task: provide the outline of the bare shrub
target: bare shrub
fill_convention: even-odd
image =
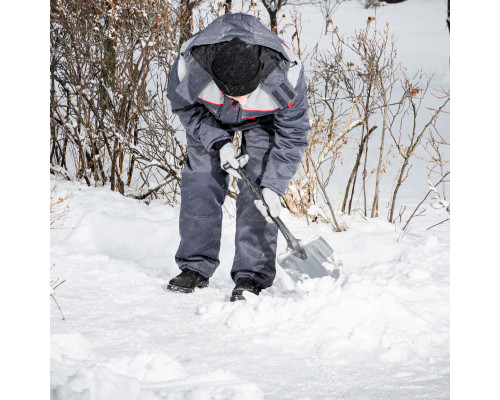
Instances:
[[[172,116],[167,107],[166,93],[167,77],[178,50],[178,22],[169,3],[158,0],[143,0],[115,1],[97,0],[85,2],[73,0],[51,0],[51,106],[50,110],[51,146],[51,170],[68,178],[84,179],[88,185],[110,185],[110,189],[134,197],[163,196],[170,202],[174,202],[179,191],[180,172],[185,156],[185,147],[176,137]]]
[[[378,30],[375,18],[369,17],[365,29],[357,31],[352,37],[344,37],[334,27],[330,50],[313,50],[309,63],[312,70],[309,81],[310,118],[312,122],[308,146],[298,172],[285,196],[288,208],[297,215],[306,215],[313,220],[327,220],[335,231],[341,230],[345,227],[339,222],[335,204],[339,201],[339,213],[351,214],[361,200],[361,211],[364,216],[377,217],[380,211],[381,181],[389,170],[395,174],[390,178],[394,183],[392,193],[385,194],[392,199],[389,205],[388,221],[394,222],[394,211],[399,191],[408,175],[416,149],[432,137],[432,128],[449,101],[449,96],[443,95],[441,107],[431,111],[428,123],[421,125],[421,106],[427,94],[431,79],[420,72],[409,78],[404,67],[397,60],[397,52],[390,39],[388,23]],[[333,181],[339,181],[334,174],[349,163],[345,158],[347,151],[354,155],[349,174],[343,188],[339,184],[338,199],[331,198],[333,192],[327,189]],[[427,146],[437,152],[430,141]],[[373,199],[367,198],[371,191]],[[439,162],[435,161],[437,170]]]
[[[407,78],[403,81],[406,95],[405,98],[408,105],[409,111],[412,121],[409,131],[403,136],[404,129],[400,128],[398,137],[392,135],[401,159],[401,165],[398,171],[396,179],[396,184],[392,196],[388,218],[389,222],[394,222],[394,213],[397,196],[400,188],[407,177],[411,167],[410,160],[414,157],[417,147],[421,147],[422,141],[426,136],[431,134],[430,127],[435,125],[437,120],[450,100],[449,93],[442,98],[442,103],[437,109],[431,110],[431,115],[427,123],[422,128],[418,122],[417,117],[425,95],[428,89],[430,81],[427,81],[427,85],[422,89]]]
[[[450,216],[450,205],[447,194],[447,184],[449,181],[450,170],[448,165],[450,161],[445,158],[446,149],[450,144],[439,132],[436,125],[437,114],[429,127],[429,133],[426,138],[426,142],[421,146],[427,154],[427,157],[423,159],[429,164],[428,171],[428,183],[429,189],[427,193],[420,203],[415,208],[404,224],[403,231],[407,229],[414,217],[421,215],[425,210],[418,211],[423,204],[431,194],[431,201],[430,206],[437,209],[444,209]],[[446,90],[442,89],[433,94],[439,99],[443,99],[448,103],[450,95]],[[429,229],[433,227],[449,220],[449,217],[439,223],[428,228]],[[438,179],[437,183],[432,183],[432,179]],[[438,112],[443,112],[442,108]]]

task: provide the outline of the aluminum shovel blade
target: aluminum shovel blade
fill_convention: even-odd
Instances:
[[[311,278],[320,278],[326,276],[332,276],[335,280],[339,278],[342,265],[342,261],[335,255],[333,250],[321,236],[315,236],[306,241],[300,241],[307,255],[307,259],[301,259],[294,255],[290,248],[284,253],[278,255],[277,260],[278,264],[296,281],[300,281]]]

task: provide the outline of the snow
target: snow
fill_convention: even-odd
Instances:
[[[234,219],[224,216],[221,263],[208,288],[189,295],[167,292],[162,288],[178,271],[173,259],[179,240],[177,230],[178,210],[154,200],[149,206],[103,188],[91,188],[77,183],[57,181],[57,194],[71,195],[71,211],[64,221],[64,229],[52,230],[51,253],[52,277],[67,280],[54,294],[64,314],[64,321],[55,303],[51,308],[51,395],[55,399],[258,399],[375,398],[396,399],[447,398],[449,391],[449,248],[448,229],[442,226],[429,231],[424,230],[444,211],[431,210],[427,221],[404,236],[391,224],[379,219],[343,218],[349,229],[336,234],[321,224],[308,224],[284,212],[283,219],[298,238],[319,234],[329,242],[344,262],[344,274],[338,282],[328,277],[296,283],[279,268],[275,285],[258,296],[248,296],[247,302],[232,303],[228,301],[233,285],[229,275],[233,251]],[[280,236],[279,251],[284,251],[286,243]]]
[[[172,400],[189,398],[196,400],[210,399],[239,400],[262,398],[262,392],[255,385],[240,379],[233,374],[219,370],[202,374],[191,375],[176,361],[164,354],[141,352],[133,356],[123,356],[107,360],[95,354],[89,341],[79,333],[52,335],[51,346],[52,364],[53,365],[51,399],[91,398],[96,400],[123,399],[136,399],[145,400],[168,399]],[[165,377],[169,378],[165,384]]]

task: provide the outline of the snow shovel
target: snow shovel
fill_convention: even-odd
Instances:
[[[320,278],[326,276],[330,276],[336,280],[339,278],[342,265],[341,260],[336,257],[333,250],[321,236],[315,236],[305,241],[300,241],[295,238],[279,217],[275,218],[270,216],[273,222],[277,225],[287,242],[287,251],[278,255],[277,260],[278,264],[296,281],[302,281],[309,278]],[[245,182],[250,188],[258,200],[261,200],[268,210],[270,210],[264,199],[261,189],[253,182],[242,168],[238,167],[236,170]],[[223,167],[226,169],[232,168],[229,163],[225,163]]]

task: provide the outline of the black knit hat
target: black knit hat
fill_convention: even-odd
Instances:
[[[212,65],[213,78],[220,90],[226,94],[232,96],[242,96],[253,92],[258,86],[261,81],[261,65],[260,60],[254,48],[250,45],[238,38],[234,38],[223,45],[216,54],[213,60]]]

